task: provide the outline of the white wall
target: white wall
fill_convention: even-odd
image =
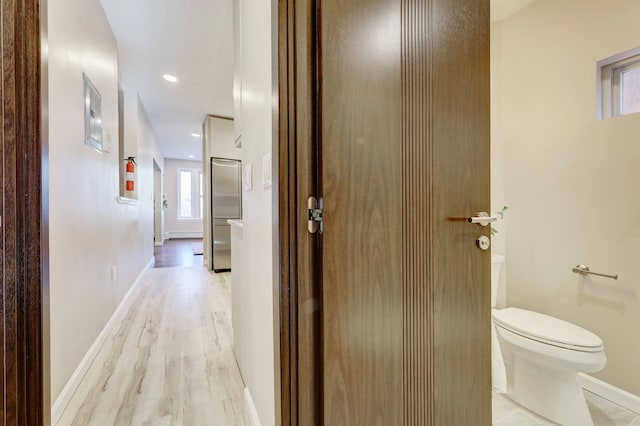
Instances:
[[[155,146],[154,136],[142,107],[125,113],[139,123],[137,135],[139,206],[118,204],[116,200],[119,194],[119,166],[117,114],[118,70],[116,40],[97,0],[50,0],[48,21],[49,35],[50,214],[51,311],[51,371],[52,401],[56,399],[83,357],[142,270],[153,259],[153,208],[151,203],[153,179],[152,157],[162,166],[164,161]],[[111,134],[112,152],[99,154],[84,144],[83,111],[83,71],[87,74],[102,96],[103,127]],[[112,283],[111,266],[117,266],[117,280]]]
[[[502,117],[502,100],[498,93],[495,89],[491,95],[491,118],[492,122],[491,131],[491,205],[492,213],[498,211],[508,204],[505,200],[504,193],[504,145],[501,129]],[[499,87],[502,79],[500,63],[502,56],[501,47],[500,43],[491,44],[491,88]],[[497,232],[492,238],[492,253],[505,254],[505,240],[507,221],[509,214],[505,214],[505,219],[491,225]],[[501,35],[501,23],[492,23],[491,32],[492,39],[499,39]]]
[[[272,193],[270,188],[265,189],[262,185],[262,157],[271,151],[273,139],[272,57],[275,53],[272,47],[272,16],[271,2],[256,0],[247,0],[242,3],[241,13],[242,47],[241,55],[242,71],[242,148],[243,164],[253,164],[253,190],[249,192],[243,190],[243,237],[247,264],[244,271],[247,300],[240,301],[248,314],[239,319],[240,325],[234,320],[235,332],[251,337],[247,342],[246,364],[243,368],[243,377],[254,402],[261,424],[267,426],[279,424],[279,361],[277,357],[279,342],[277,299],[278,292],[273,277]]]
[[[492,89],[494,158],[504,157],[504,180],[494,179],[494,195],[498,196],[504,185],[504,201],[508,204],[506,237],[507,293],[509,304],[549,314],[573,322],[598,334],[604,341],[608,362],[604,370],[594,376],[620,388],[640,396],[640,341],[637,330],[640,319],[640,271],[637,266],[640,249],[640,200],[636,186],[640,179],[640,114],[600,121],[596,119],[596,61],[638,46],[640,3],[632,0],[539,0],[524,10],[492,26],[492,50],[500,56],[493,61],[494,85]],[[621,274],[619,281],[597,278],[585,279],[571,272],[571,267],[582,262],[596,271]]]
[[[201,238],[203,233],[203,218],[187,219],[178,219],[178,177],[179,169],[196,170],[202,170],[202,163],[198,161],[180,160],[167,158],[165,161],[164,180],[164,193],[168,202],[168,206],[165,212],[165,238]],[[194,200],[199,200],[197,189],[197,178],[192,180],[192,196]],[[199,214],[199,202],[192,203],[192,213],[196,215]]]
[[[208,116],[203,124],[203,156],[202,169],[205,170],[205,200],[204,221],[203,225],[204,233],[203,243],[204,243],[203,261],[205,265],[211,266],[210,260],[211,254],[211,212],[210,208],[211,204],[211,165],[210,161],[211,157],[217,157],[231,159],[242,160],[242,151],[235,146],[234,120],[221,117]]]

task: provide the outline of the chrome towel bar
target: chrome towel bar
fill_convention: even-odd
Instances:
[[[581,274],[586,275],[590,274],[591,275],[602,276],[600,277],[610,278],[616,280],[618,279],[618,275],[616,273],[615,275],[599,273],[590,271],[589,267],[585,265],[578,265],[572,269],[572,272]]]

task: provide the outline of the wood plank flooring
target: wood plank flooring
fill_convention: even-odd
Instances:
[[[156,261],[154,267],[156,268],[185,266],[198,266],[203,264],[203,255],[194,255],[192,248],[192,243],[197,242],[202,243],[203,239],[176,239],[172,240],[166,240],[162,246],[154,246],[154,254]]]
[[[202,266],[150,269],[134,292],[125,317],[113,330],[57,424],[85,426],[130,425],[158,426],[163,425],[250,425],[243,399],[244,387],[233,352],[233,337],[231,325],[230,274],[211,274]]]

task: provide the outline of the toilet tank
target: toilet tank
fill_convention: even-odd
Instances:
[[[501,255],[493,254],[491,258],[492,262],[491,269],[491,307],[492,309],[496,307],[499,290],[499,287],[502,276],[502,270],[504,263],[505,258]]]

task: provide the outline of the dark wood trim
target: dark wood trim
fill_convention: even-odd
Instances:
[[[297,403],[297,383],[295,379],[296,365],[296,324],[294,320],[296,316],[295,294],[292,294],[292,287],[295,287],[295,273],[296,259],[292,254],[295,250],[295,212],[296,184],[292,171],[296,168],[290,159],[295,150],[291,135],[295,133],[295,108],[290,108],[290,93],[296,90],[290,82],[291,69],[290,46],[293,42],[293,31],[292,16],[295,2],[288,0],[278,0],[278,97],[279,108],[278,139],[278,190],[279,252],[280,264],[279,273],[280,329],[281,403],[281,425],[295,425],[297,417],[295,411]]]
[[[321,237],[307,233],[306,212],[306,198],[311,195],[321,195],[317,177],[318,142],[317,128],[316,25],[317,0],[278,0],[278,86],[279,108],[278,133],[278,199],[280,307],[281,425],[313,425],[322,423],[322,367],[321,314],[322,306],[320,270]]]
[[[3,353],[5,386],[3,396],[3,412],[5,424],[34,425],[48,424],[44,383],[45,369],[43,361],[43,321],[42,284],[43,280],[42,243],[42,132],[41,61],[40,0],[1,0],[2,48],[3,65],[2,74],[2,100],[3,106],[2,129],[3,170],[2,241],[3,261],[2,314],[4,322],[4,349]]]
[[[279,111],[278,130],[278,153],[276,157],[278,165],[278,174],[277,178],[278,192],[277,208],[278,212],[278,256],[280,260],[278,272],[279,287],[280,347],[280,391],[281,421],[282,425],[292,425],[291,410],[292,402],[295,398],[296,390],[291,380],[293,356],[291,337],[292,332],[290,290],[291,281],[290,270],[292,266],[290,256],[291,245],[290,236],[294,227],[290,225],[291,219],[289,209],[292,200],[291,187],[295,187],[289,176],[289,153],[290,149],[289,134],[289,111],[287,107],[289,96],[288,72],[289,68],[288,46],[289,42],[289,6],[291,2],[287,0],[278,0],[278,7],[278,96]]]

